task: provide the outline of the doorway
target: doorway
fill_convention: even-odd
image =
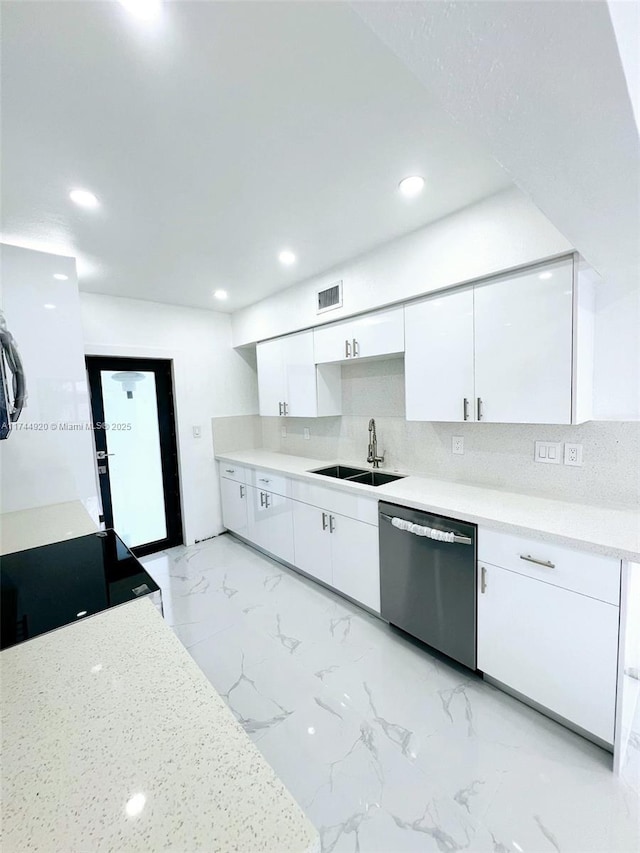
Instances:
[[[114,529],[136,556],[142,556],[183,543],[172,373],[172,364],[170,360],[91,356],[86,357],[98,475],[105,526]]]

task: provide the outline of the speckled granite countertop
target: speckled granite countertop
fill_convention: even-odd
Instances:
[[[0,514],[0,554],[6,554],[41,546],[95,532],[98,528],[80,500]]]
[[[378,499],[456,518],[507,532],[517,533],[534,538],[551,538],[556,542],[590,552],[610,555],[636,562],[640,561],[640,514],[631,510],[575,503],[411,475],[384,486],[376,487],[351,483],[310,473],[310,469],[329,466],[338,461],[311,459],[258,449],[216,455],[217,460],[265,469],[298,478],[311,480],[328,487],[370,494]],[[355,464],[349,461],[340,460],[340,464]]]
[[[3,800],[2,851],[8,853],[28,850],[67,853],[176,851],[302,853],[320,851],[316,831],[149,600],[135,601],[1,652],[0,659],[2,676]]]

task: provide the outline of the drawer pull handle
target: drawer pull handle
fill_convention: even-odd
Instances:
[[[225,469],[225,472],[228,473],[235,473],[235,469]]]
[[[259,482],[268,483],[271,481],[268,479],[263,478],[259,478]]]
[[[551,569],[555,568],[555,564],[549,561],[540,560],[535,558],[530,555],[524,555],[520,554],[520,559],[526,561]]]

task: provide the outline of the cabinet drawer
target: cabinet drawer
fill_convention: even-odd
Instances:
[[[620,595],[620,561],[614,558],[579,551],[552,543],[484,529],[478,531],[478,562],[486,562],[550,584],[580,593],[618,606]]]
[[[283,475],[260,469],[250,469],[248,472],[248,478],[247,482],[258,489],[278,495],[290,496],[291,492],[291,479]]]
[[[247,483],[247,469],[234,463],[219,461],[219,472],[221,477],[233,480],[240,483]]]
[[[330,488],[307,481],[292,480],[292,497],[296,500],[309,504],[330,512],[336,513],[377,526],[378,522],[378,502],[376,498]]]

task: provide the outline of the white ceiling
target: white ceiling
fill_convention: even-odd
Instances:
[[[2,3],[2,234],[5,241],[78,256],[81,290],[233,311],[510,185],[502,169],[459,128],[405,67],[345,3],[167,3],[161,27],[135,22],[117,2]],[[428,178],[426,190],[420,198],[409,202],[396,192],[399,179],[415,172]],[[68,200],[68,189],[80,186],[94,191],[103,203],[97,211],[81,211]],[[286,246],[298,253],[298,264],[286,270],[276,256]],[[231,298],[224,305],[211,298],[214,288],[227,288]]]

